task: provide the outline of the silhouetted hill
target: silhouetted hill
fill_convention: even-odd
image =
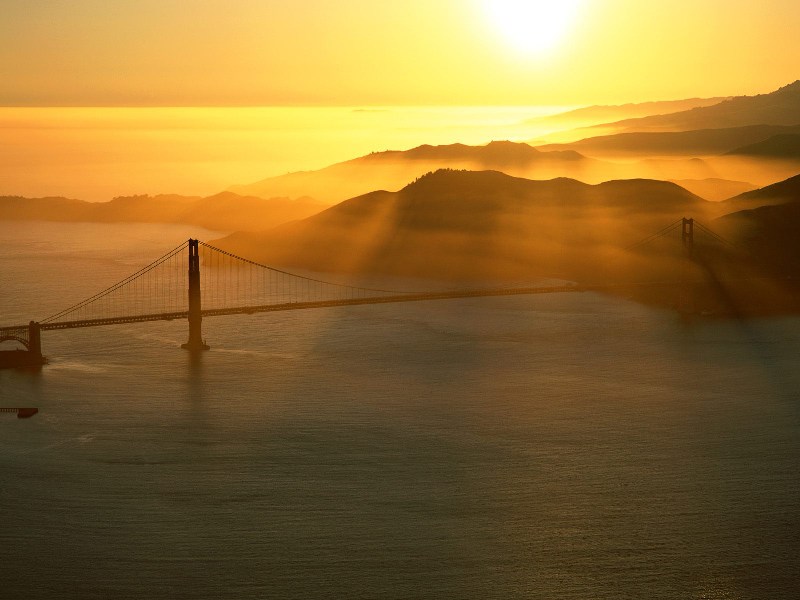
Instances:
[[[90,220],[91,210],[90,203],[81,200],[58,197],[28,198],[17,196],[0,196],[0,220],[40,220],[74,222]]]
[[[143,222],[184,223],[217,230],[264,230],[288,221],[304,218],[322,210],[324,206],[309,198],[290,199],[286,198],[265,199],[224,192],[207,198],[170,195],[117,197],[108,202],[90,202],[61,198],[44,198],[0,197],[0,220],[28,220],[104,222]]]
[[[161,194],[152,197],[148,195],[124,196],[117,197],[108,202],[88,203],[92,221],[124,222],[186,222],[182,216],[191,214],[191,207],[201,200],[201,196],[191,197],[174,194]]]
[[[744,204],[756,206],[748,206],[748,208],[765,205],[792,203],[800,202],[800,175],[795,176],[768,186],[741,194],[731,198],[725,201],[726,204],[736,205],[741,209]]]
[[[714,216],[717,217],[743,211],[755,209],[760,207],[800,202],[800,175],[757,189],[745,192],[716,203],[717,210]]]
[[[566,144],[550,144],[538,147],[543,151],[572,150],[591,156],[603,157],[632,155],[643,156],[693,156],[702,155],[711,156],[723,154],[740,147],[765,141],[777,135],[786,134],[800,134],[800,126],[748,125],[749,126],[726,128],[704,128],[690,131],[670,132],[635,132],[593,137]]]
[[[800,196],[793,201],[782,204],[762,206],[757,208],[735,212],[719,218],[717,222],[719,229],[745,249],[763,271],[779,277],[800,277],[800,210]]]
[[[716,202],[728,199],[734,196],[756,189],[756,186],[748,182],[738,181],[716,178],[705,178],[703,179],[690,179],[670,180],[670,181],[707,200]]]
[[[217,242],[223,248],[270,263],[319,270],[439,277],[530,277],[533,273],[574,272],[598,259],[595,250],[606,246],[616,248],[646,236],[685,214],[701,215],[708,203],[673,183],[647,180],[613,181],[591,186],[568,178],[539,181],[517,178],[495,171],[440,170],[425,175],[397,192],[379,191],[353,198],[297,223],[291,223],[262,234],[236,233]]]
[[[233,186],[229,190],[242,194],[261,196],[291,196],[308,195],[330,204],[378,189],[397,190],[413,179],[427,172],[441,168],[451,168],[475,170],[498,170],[514,175],[547,178],[561,176],[582,177],[591,172],[601,172],[603,164],[589,159],[572,150],[543,152],[527,144],[504,141],[496,141],[483,146],[456,144],[438,146],[424,145],[409,150],[377,152],[315,171],[299,172],[270,178],[248,185]]]
[[[255,231],[268,229],[283,223],[308,217],[324,209],[325,205],[310,197],[301,197],[294,199],[283,197],[275,197],[267,199],[251,196],[242,196],[228,191],[198,200],[189,211],[200,215],[208,224],[215,224],[215,229],[234,230],[239,229],[242,222],[247,223],[246,229]]]
[[[735,297],[738,311],[760,314],[775,312],[800,312],[800,204],[800,174],[781,182],[738,196],[724,203],[734,208],[751,207],[728,214],[713,221],[714,229],[736,244],[739,266],[737,275],[740,282],[734,280],[728,285],[738,293]]]
[[[543,152],[527,144],[507,141],[494,141],[484,146],[471,146],[458,143],[440,146],[424,145],[405,151],[389,151],[371,154],[351,162],[361,162],[380,161],[398,158],[410,160],[420,160],[427,161],[434,160],[457,161],[465,160],[477,162],[487,165],[503,166],[509,164],[528,163],[541,160],[566,160],[571,161],[584,159],[579,153],[572,151]]]
[[[730,98],[712,106],[698,107],[685,111],[664,115],[658,115],[620,121],[606,125],[621,131],[685,131],[698,129],[739,127],[758,124],[791,126],[800,124],[800,80],[770,93],[753,96],[743,96]]]
[[[679,100],[631,103],[620,105],[601,105],[584,107],[564,112],[528,120],[527,123],[549,123],[570,125],[576,123],[604,123],[632,118],[638,118],[648,116],[669,114],[689,110],[697,107],[710,106],[728,99],[727,97],[718,97],[716,98],[695,98]]]
[[[800,133],[796,134],[782,134],[773,136],[763,141],[737,148],[726,153],[728,155],[754,157],[772,159],[781,159],[800,160]]]

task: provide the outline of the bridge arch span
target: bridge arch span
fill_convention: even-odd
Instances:
[[[26,350],[31,350],[27,327],[25,329],[14,331],[0,331],[0,344],[7,342],[17,342],[26,348]]]
[[[41,356],[41,327],[39,323],[32,321],[26,326],[17,326],[0,328],[0,344],[7,342],[16,342],[22,345],[27,352],[37,356]]]

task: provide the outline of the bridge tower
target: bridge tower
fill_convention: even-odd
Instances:
[[[682,218],[682,244],[685,252],[689,259],[693,259],[694,241],[694,218]]]
[[[696,286],[692,280],[690,272],[690,267],[688,263],[684,263],[681,272],[681,281],[679,287],[678,301],[677,303],[679,312],[689,315],[694,314],[697,310]],[[690,261],[694,261],[694,218],[682,218],[682,232],[681,236],[682,246],[686,257]]]
[[[28,351],[30,354],[32,359],[37,362],[44,361],[42,354],[41,339],[41,331],[39,322],[30,321],[28,328]]]
[[[209,346],[207,346],[202,338],[202,321],[200,275],[199,242],[195,239],[189,240],[188,299],[189,309],[188,313],[189,331],[189,337],[187,343],[183,344],[182,348],[192,351],[210,350]]]

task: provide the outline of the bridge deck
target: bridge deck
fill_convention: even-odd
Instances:
[[[358,298],[351,298],[305,302],[298,302],[202,310],[203,317],[283,311],[331,307],[450,299],[463,298],[521,295],[586,291],[591,288],[575,285],[514,288],[491,288],[444,291]],[[96,319],[41,323],[41,330],[56,330],[133,323],[180,319],[188,319],[188,311],[172,312]],[[0,333],[24,328],[28,329],[26,324],[25,326],[0,327]]]

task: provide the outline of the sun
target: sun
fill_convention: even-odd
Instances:
[[[581,8],[582,0],[483,0],[484,11],[506,41],[518,49],[531,54],[545,54],[554,49],[574,22]]]

